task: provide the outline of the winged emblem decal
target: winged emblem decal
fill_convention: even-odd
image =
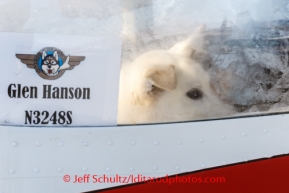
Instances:
[[[16,57],[21,60],[22,63],[26,64],[28,68],[30,68],[35,69],[39,76],[45,79],[50,80],[54,80],[59,78],[64,74],[66,70],[71,70],[76,66],[80,64],[84,59],[85,61],[85,56],[69,56],[71,55],[66,56],[62,51],[54,47],[46,47],[41,50],[36,54],[16,54]]]

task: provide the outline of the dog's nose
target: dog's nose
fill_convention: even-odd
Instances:
[[[49,70],[51,67],[51,65],[48,65]]]

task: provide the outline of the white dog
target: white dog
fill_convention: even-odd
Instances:
[[[225,104],[214,94],[209,82],[210,80],[208,74],[203,70],[202,66],[193,59],[196,52],[203,52],[203,32],[205,27],[201,26],[188,40],[178,43],[169,50],[161,50],[151,51],[142,55],[135,60],[132,64],[122,67],[121,72],[118,117],[118,124],[132,124],[153,123],[172,122],[196,120],[224,117],[230,115],[234,112],[233,108]]]

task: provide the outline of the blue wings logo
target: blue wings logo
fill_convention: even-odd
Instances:
[[[50,80],[54,80],[59,78],[64,74],[66,70],[71,70],[76,66],[80,64],[84,59],[85,61],[85,56],[69,56],[71,55],[66,56],[62,51],[56,48],[52,47],[46,47],[41,50],[36,54],[35,55],[31,54],[16,54],[16,57],[21,60],[22,63],[26,64],[28,68],[30,68],[35,69],[39,76],[45,79]]]

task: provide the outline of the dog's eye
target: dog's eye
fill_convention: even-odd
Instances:
[[[190,90],[185,94],[188,96],[188,97],[194,100],[195,100],[199,99],[203,97],[203,95],[202,91],[198,90],[200,89],[194,88]]]
[[[51,60],[51,64],[53,64],[53,65],[57,63],[53,60],[52,62]]]
[[[48,64],[48,61],[46,60],[45,59],[44,64]]]

